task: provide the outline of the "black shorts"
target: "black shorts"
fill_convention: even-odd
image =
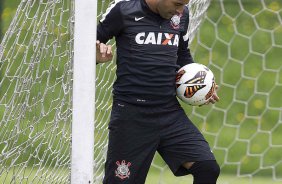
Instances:
[[[189,174],[188,170],[181,165],[186,162],[191,162],[209,160],[216,160],[210,149],[209,145],[200,132],[187,117],[185,113],[181,107],[167,111],[164,111],[157,109],[132,105],[122,102],[114,102],[111,115],[111,119],[109,125],[109,140],[106,164],[105,165],[105,175],[103,183],[108,184],[124,183],[129,184],[142,184],[144,183],[153,158],[156,151],[158,151],[173,173],[177,176],[181,176]]]

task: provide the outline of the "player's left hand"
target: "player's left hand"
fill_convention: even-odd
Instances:
[[[210,104],[210,103],[214,104],[220,100],[220,99],[217,94],[218,86],[216,83],[214,93],[213,94],[209,100],[206,104]]]
[[[220,100],[220,99],[217,94],[217,92],[218,88],[219,88],[217,84],[215,84],[215,89],[212,96],[210,97],[209,101],[202,105],[207,105],[211,103],[214,104]],[[201,104],[200,106],[202,106]]]

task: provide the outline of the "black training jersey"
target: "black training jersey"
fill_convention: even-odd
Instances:
[[[175,99],[175,77],[177,69],[185,64],[193,62],[188,47],[188,38],[186,34],[188,27],[189,17],[188,8],[185,7],[183,13],[179,15],[175,15],[170,19],[165,19],[150,10],[145,0],[125,0],[117,2],[109,7],[103,16],[97,28],[97,39],[104,43],[115,36],[117,49],[117,72],[116,70],[117,79],[114,84],[114,98],[131,103],[138,104],[161,104],[166,103],[171,99]]]

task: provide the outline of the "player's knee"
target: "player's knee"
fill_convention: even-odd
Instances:
[[[214,160],[210,160],[212,161],[207,161],[195,162],[189,170],[192,175],[193,175],[194,179],[194,184],[215,184],[220,173],[220,168],[216,161]]]

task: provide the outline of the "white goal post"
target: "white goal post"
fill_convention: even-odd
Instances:
[[[93,172],[94,174],[94,136],[95,104],[94,106],[95,98],[95,84],[96,62],[96,35],[97,19],[96,21],[97,13],[97,2],[93,0],[75,0],[75,10],[74,41],[74,54],[73,77],[73,96],[72,129],[71,176],[71,183],[74,184],[92,184],[94,179]]]

